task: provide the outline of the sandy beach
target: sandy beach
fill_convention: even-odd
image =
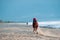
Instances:
[[[60,40],[60,29],[54,29],[42,28],[41,29],[44,33],[45,34],[47,35],[34,34],[32,30],[32,26],[24,25],[19,25],[19,27],[17,26],[9,27],[11,26],[5,27],[0,28],[0,40]],[[55,37],[54,38],[54,36],[55,36]]]

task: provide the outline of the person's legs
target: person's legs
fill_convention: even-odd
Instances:
[[[33,28],[33,32],[37,34],[38,34],[37,29],[38,28]]]

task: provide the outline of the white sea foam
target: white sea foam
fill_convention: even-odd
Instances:
[[[60,28],[60,21],[47,21],[45,22],[38,22],[39,26],[48,26],[58,28]],[[32,25],[32,22],[29,22],[28,25]]]

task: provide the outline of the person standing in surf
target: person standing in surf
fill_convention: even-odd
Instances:
[[[38,34],[37,30],[38,28],[38,23],[36,18],[33,18],[33,32]]]

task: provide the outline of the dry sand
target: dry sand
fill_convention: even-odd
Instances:
[[[17,27],[6,27],[0,28],[0,40],[60,40],[60,29],[54,29],[42,28],[41,29],[44,33],[45,35],[38,34],[34,34],[32,30],[32,27],[30,26],[24,27],[26,26],[21,25],[23,26]],[[54,38],[54,36],[55,36],[55,37]]]

